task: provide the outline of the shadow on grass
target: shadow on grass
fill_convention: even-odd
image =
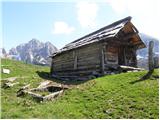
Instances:
[[[142,80],[140,77],[140,79],[130,82],[130,84],[134,84],[140,82],[147,80],[148,79]]]
[[[137,80],[130,82],[130,84],[134,84],[140,82],[150,79],[151,80],[155,80],[159,79],[159,75],[152,75],[152,73],[148,73],[141,78]],[[146,78],[146,76],[147,76],[147,77]]]
[[[50,73],[42,71],[36,71],[36,72],[39,76],[40,77],[43,79],[50,80],[57,83],[68,85],[76,85],[84,83],[90,80],[81,80],[83,81],[75,80],[59,80],[54,78],[50,76]]]

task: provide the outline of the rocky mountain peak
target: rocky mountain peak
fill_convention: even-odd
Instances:
[[[17,55],[17,51],[16,48],[12,48],[9,50],[9,54],[12,55]]]
[[[40,63],[43,59],[43,66],[44,64],[48,65],[49,63],[48,58],[49,60],[48,56],[49,56],[56,51],[57,51],[57,48],[49,42],[44,43],[39,41],[39,40],[34,38],[27,43],[21,44],[19,45],[15,48],[10,49],[9,54],[12,55],[17,56],[13,58],[15,58],[19,60],[21,60],[28,63],[38,64],[42,64]],[[19,58],[16,57],[18,56]]]

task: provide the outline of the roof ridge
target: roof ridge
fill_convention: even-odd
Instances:
[[[121,23],[121,22],[125,21],[129,21],[133,18],[130,16],[127,17],[122,19],[112,23],[113,24],[110,24],[97,30],[82,37],[78,39],[76,39],[76,40],[69,43],[70,44],[78,41],[85,38],[97,33],[98,33],[98,32],[111,27]],[[66,45],[64,47],[68,45],[69,44]]]

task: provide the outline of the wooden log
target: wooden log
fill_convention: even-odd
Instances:
[[[62,60],[62,61],[57,62],[53,63],[56,65],[54,66],[65,64],[73,64],[74,62],[74,60],[69,61],[65,60],[67,61]]]
[[[64,90],[60,90],[62,91],[58,91],[43,97],[43,101],[50,100],[51,100],[63,93]]]
[[[63,63],[67,62],[74,61],[74,58],[69,59],[65,58],[61,58],[63,59],[54,60],[54,63]]]
[[[12,83],[8,82],[7,83],[3,83],[5,84],[1,87],[5,88],[9,88],[14,86],[15,85],[19,84],[19,82]]]
[[[30,95],[34,98],[35,98],[39,101],[42,101],[43,100],[43,96],[39,94],[31,92],[32,91],[26,91],[24,92]]]
[[[81,60],[79,61],[86,59],[90,59],[91,58],[96,59],[99,55],[97,51],[96,52],[88,53],[86,53],[81,55],[77,54],[78,61]],[[54,60],[54,63],[57,64],[69,62],[74,62],[75,59],[74,58],[70,59],[65,58],[63,59],[59,59],[58,61]]]
[[[100,63],[99,59],[90,59],[92,60],[88,60],[84,61],[86,60],[82,61],[78,61],[78,67],[81,66],[87,66],[92,65],[96,65]]]
[[[121,65],[120,68],[127,71],[131,71],[136,70],[141,71],[145,69],[141,68],[137,68],[129,66],[125,66]]]
[[[100,65],[93,65],[95,66],[91,65],[93,66],[82,66],[78,67],[77,71],[78,70],[93,70],[100,69]]]
[[[99,56],[98,53],[93,53],[95,54],[89,54],[86,56],[78,56],[78,60],[80,61],[87,60],[98,59]]]
[[[59,68],[63,67],[67,67],[72,66],[73,68],[74,62],[68,62],[70,63],[65,63],[61,64],[59,63],[54,65],[54,67],[58,67],[56,68],[61,67]]]
[[[68,52],[64,53],[58,56],[56,56],[53,58],[54,60],[55,61],[63,59],[73,59],[73,52]]]
[[[75,70],[73,69],[65,69],[59,70],[55,70],[54,73],[58,73],[62,72],[66,73],[64,72],[69,73],[75,72],[73,73],[75,73],[89,71],[95,71],[96,70],[97,71],[98,70],[99,72],[100,68],[101,67],[97,67],[97,68],[92,69],[94,68],[83,68]]]
[[[65,71],[63,70],[68,71],[73,71],[74,70],[73,67],[69,67],[64,69],[62,68],[56,68],[58,67],[54,68],[54,72]]]
[[[72,75],[70,76],[79,75],[84,75],[93,74],[91,73],[95,72],[99,73],[101,71],[99,69],[96,69],[92,70],[87,70],[73,71],[59,71],[54,74],[59,75]]]
[[[77,54],[79,55],[77,56],[84,56],[84,55],[97,53],[99,50],[99,48],[91,48],[93,49],[89,49],[80,51],[79,50]]]

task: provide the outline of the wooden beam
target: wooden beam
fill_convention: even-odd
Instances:
[[[116,39],[116,40],[113,41],[114,44],[123,45],[132,46],[134,44],[123,41],[121,41]],[[110,44],[112,44],[111,42]]]
[[[50,74],[52,74],[54,70],[54,64],[53,59],[52,59],[50,71]]]
[[[129,39],[138,34],[138,33],[133,32],[135,33],[130,33],[126,35],[124,35],[126,36],[122,38],[124,41]]]
[[[104,72],[105,68],[104,57],[104,50],[105,46],[103,46],[101,50],[101,72],[104,76],[104,74],[105,70]]]
[[[125,48],[123,50],[124,60],[125,66],[126,64],[126,55]]]
[[[74,62],[74,69],[77,69],[77,59],[78,61],[77,55],[75,55]]]

